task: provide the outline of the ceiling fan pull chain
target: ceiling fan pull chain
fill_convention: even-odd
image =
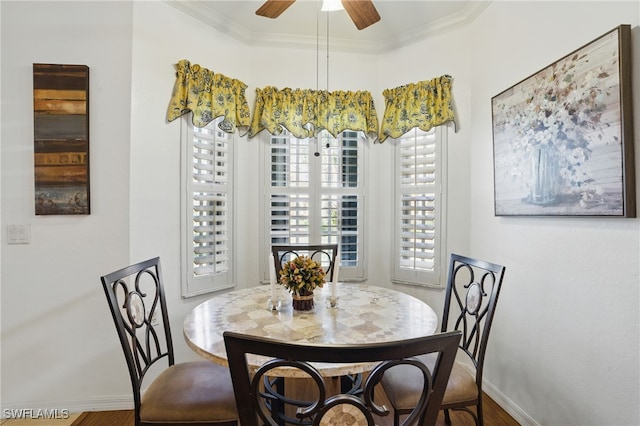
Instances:
[[[329,92],[329,17],[330,13],[326,13],[326,24],[327,22],[326,37],[326,85],[327,95]]]

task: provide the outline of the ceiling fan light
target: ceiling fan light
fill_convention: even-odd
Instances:
[[[344,10],[341,0],[323,0],[321,8],[321,11],[326,12],[331,11]]]

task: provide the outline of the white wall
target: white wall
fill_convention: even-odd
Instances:
[[[105,2],[18,2],[2,1],[2,12],[2,267],[2,406],[14,408],[70,408],[71,404],[92,408],[94,400],[104,395],[124,395],[123,379],[127,378],[115,334],[98,276],[129,262],[129,191],[131,48],[131,3]],[[90,67],[90,122],[91,216],[34,216],[32,63],[82,64]],[[6,228],[7,224],[22,224],[31,226],[31,243],[27,245],[6,245]]]
[[[133,27],[132,108],[131,142],[131,258],[135,261],[157,255],[161,257],[174,338],[177,359],[196,358],[195,354],[187,348],[182,335],[182,321],[189,311],[207,296],[182,300],[180,290],[180,157],[180,131],[183,120],[177,119],[170,123],[166,123],[166,114],[176,75],[174,65],[184,58],[192,63],[246,82],[250,78],[247,64],[248,48],[199,21],[180,12],[163,2],[134,2]],[[240,156],[245,149],[246,142],[239,141]]]
[[[250,105],[257,86],[315,87],[315,52],[247,47],[162,2],[0,2],[2,25],[2,407],[69,408],[78,410],[126,407],[130,399],[130,385],[98,277],[129,262],[161,255],[178,359],[196,358],[182,340],[182,318],[206,296],[185,300],[180,298],[179,182],[180,178],[179,120],[166,124],[165,114],[175,77],[173,65],[182,58],[247,82]],[[497,218],[493,215],[492,151],[490,97],[622,22],[634,25],[636,71],[640,45],[638,38],[639,8],[637,3],[585,2],[494,2],[468,27],[436,36],[381,57],[354,55],[360,66],[345,69],[330,78],[331,89],[368,89],[374,94],[379,116],[383,110],[382,89],[447,74],[452,75],[460,131],[449,130],[449,162],[448,249],[508,265],[489,350],[487,370],[488,390],[524,423],[552,425],[639,425],[638,321],[640,240],[639,219]],[[91,66],[91,115],[92,215],[85,217],[37,217],[33,216],[31,66],[32,62],[79,63]],[[367,206],[375,212],[368,225],[369,277],[388,282],[390,249],[391,143],[369,145],[371,195]],[[238,218],[237,255],[257,257],[258,211],[258,139],[238,138]],[[32,224],[32,244],[23,246],[6,245],[6,224]],[[441,291],[398,287],[441,309]],[[258,282],[257,264],[238,269],[237,284],[245,286]],[[331,63],[339,63],[345,54],[331,54]],[[635,95],[636,135],[640,105]],[[617,361],[608,361],[612,349]]]
[[[636,2],[493,2],[471,26],[468,52],[471,75],[471,160],[470,202],[472,206],[470,254],[507,265],[504,287],[494,323],[486,367],[486,376],[493,386],[542,425],[640,425],[639,404],[640,398],[639,319],[640,219],[574,218],[501,218],[493,216],[491,97],[621,24],[631,24],[633,36],[635,158],[636,170],[640,170],[640,77],[640,4]],[[636,187],[640,190],[640,173],[636,173]]]
[[[392,76],[392,86],[447,73],[454,77],[453,88],[460,131],[455,134],[449,132],[449,170],[448,249],[506,265],[507,271],[489,346],[485,377],[488,381],[486,390],[524,424],[569,425],[640,425],[638,402],[640,398],[639,319],[640,219],[496,218],[493,212],[493,154],[491,122],[491,97],[620,24],[627,23],[633,26],[634,87],[640,87],[640,30],[640,8],[638,2],[499,2],[493,3],[468,27],[411,45],[387,55],[380,65],[382,79]],[[437,306],[440,300],[435,292],[401,288]],[[639,138],[640,90],[634,96],[636,142]],[[636,143],[636,169],[639,170],[640,146]],[[600,395],[594,399],[594,382]]]

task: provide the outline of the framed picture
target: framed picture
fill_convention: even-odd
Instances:
[[[500,216],[581,216],[636,217],[632,114],[630,25],[621,25],[492,98],[495,200],[495,215]]]
[[[34,142],[35,215],[90,215],[89,172],[89,66],[83,65],[33,64]]]

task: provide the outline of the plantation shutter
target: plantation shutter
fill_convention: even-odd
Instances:
[[[185,220],[183,220],[183,296],[187,297],[233,286],[232,273],[232,224],[233,152],[232,135],[218,130],[216,121],[203,128],[198,128],[183,121],[187,128],[184,154],[185,181],[183,199],[183,209]]]
[[[440,154],[438,133],[435,128],[427,132],[416,129],[410,131],[397,140],[396,155],[396,228],[394,280],[420,284],[437,282],[440,266],[440,257],[441,191]]]
[[[341,251],[340,262],[340,280],[355,280],[364,278],[363,238],[364,220],[364,206],[363,199],[364,183],[362,143],[357,132],[345,131],[338,138],[334,138],[327,132],[321,132],[317,142],[313,139],[299,139],[285,132],[277,136],[269,135],[265,146],[264,177],[265,218],[264,241],[264,253],[269,253],[271,244],[316,244],[339,243]],[[263,258],[263,279],[268,278],[268,266],[267,256]]]

